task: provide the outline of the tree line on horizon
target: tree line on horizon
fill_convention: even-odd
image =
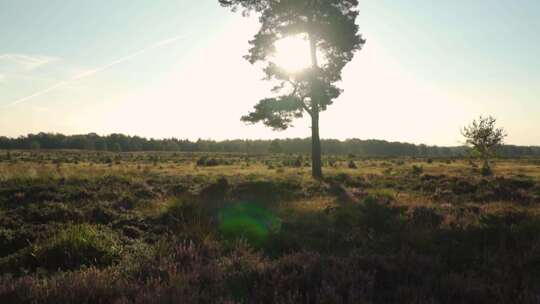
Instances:
[[[67,149],[97,151],[124,152],[160,151],[181,152],[212,152],[247,153],[261,154],[268,153],[292,153],[309,154],[311,150],[311,138],[299,138],[264,140],[257,140],[241,139],[217,141],[200,139],[196,141],[175,138],[157,139],[117,134],[102,136],[93,133],[82,135],[66,135],[54,133],[38,133],[14,138],[0,137],[0,150],[16,150],[21,149],[38,150],[43,149],[48,150]],[[327,139],[322,139],[322,153],[327,154],[353,154],[360,157],[460,157],[467,156],[469,149],[464,146],[446,147],[432,146],[372,139],[364,140],[354,138],[345,140]],[[525,146],[505,145],[498,148],[497,155],[501,157],[523,157],[540,156],[540,146]]]

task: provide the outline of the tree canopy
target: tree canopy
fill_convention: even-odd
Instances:
[[[498,146],[502,145],[507,134],[503,128],[496,128],[496,119],[490,116],[486,117],[480,116],[478,120],[474,120],[470,125],[462,129],[462,134],[466,139],[466,144],[472,147],[474,151],[478,153],[484,162],[483,167],[484,172],[486,175],[491,174],[491,169],[489,164],[489,160],[494,154]]]
[[[251,48],[245,58],[253,64],[260,62],[265,63],[264,70],[267,79],[278,82],[273,91],[277,96],[261,100],[254,108],[252,112],[241,119],[247,122],[261,122],[277,130],[287,129],[295,118],[301,118],[306,112],[312,115],[324,110],[341,94],[341,90],[335,84],[341,80],[341,72],[345,65],[352,60],[355,51],[360,50],[365,41],[358,33],[358,26],[355,22],[358,15],[356,0],[251,0],[219,0],[221,4],[234,10],[242,9],[244,14],[252,12],[259,13],[260,29],[250,42]],[[310,42],[313,54],[305,54],[312,57],[313,63],[311,67],[293,72],[287,70],[273,62],[271,57],[276,52],[275,43],[285,37],[301,35]]]

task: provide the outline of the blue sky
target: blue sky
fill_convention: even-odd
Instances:
[[[309,137],[309,121],[300,119],[293,129],[277,133],[260,126],[246,126],[238,120],[259,99],[267,96],[270,85],[261,81],[261,72],[242,59],[248,48],[247,42],[257,30],[257,20],[243,18],[222,8],[213,0],[188,1],[184,0],[92,0],[0,0],[0,135],[16,136],[39,131],[74,133],[97,132],[103,134],[118,132],[152,137],[209,138],[246,138]],[[368,42],[365,47],[345,69],[343,87],[346,93],[321,116],[321,135],[326,138],[372,138],[442,145],[455,145],[461,142],[459,129],[480,114],[494,115],[510,134],[508,143],[540,146],[540,2],[531,0],[427,1],[361,0],[359,25]]]

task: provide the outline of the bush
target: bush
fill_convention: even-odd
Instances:
[[[426,207],[417,207],[416,209],[415,207],[411,216],[411,220],[414,225],[418,227],[427,228],[438,228],[441,224],[444,218],[443,216],[437,213],[435,209]]]
[[[413,164],[411,171],[412,175],[417,176],[422,174],[423,172],[423,168],[422,166],[414,165]]]
[[[480,171],[481,175],[487,177],[487,176],[491,176],[493,175],[493,171],[492,171],[491,167],[484,165],[483,165]]]
[[[335,168],[337,165],[336,161],[333,159],[329,159],[328,161],[328,165],[333,168]]]
[[[195,203],[182,200],[176,199],[167,206],[165,211],[164,216],[170,217],[174,217],[178,221],[183,222],[187,222],[191,220],[197,213],[197,207]]]
[[[293,163],[293,167],[302,167],[303,161],[303,160],[302,156],[298,156],[294,162]]]
[[[206,156],[202,156],[196,161],[197,166],[203,166],[210,167],[217,166],[221,164],[221,162],[214,158],[209,158]]]

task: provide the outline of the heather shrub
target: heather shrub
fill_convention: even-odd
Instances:
[[[270,263],[266,263],[267,267],[260,267],[256,270],[251,270],[250,281],[245,283],[252,288],[246,302],[253,303],[365,303],[370,301],[373,284],[373,273],[364,269],[351,258],[328,257],[315,253],[306,252],[287,255]]]
[[[365,185],[364,179],[363,178],[358,176],[354,176],[354,177],[349,174],[343,172],[335,175],[326,177],[325,180],[326,181],[331,184],[339,184],[344,185],[348,187],[361,187]]]
[[[359,225],[360,225],[375,233],[386,234],[392,232],[398,231],[402,225],[403,221],[403,210],[399,208],[389,206],[382,204],[376,198],[368,197],[358,206],[359,210],[358,215]]]
[[[228,179],[224,177],[219,177],[216,181],[209,184],[202,189],[199,194],[200,198],[204,200],[223,200],[227,196],[230,189],[230,185]]]
[[[53,202],[42,202],[38,204],[35,203],[24,206],[20,208],[16,211],[18,215],[22,216],[26,221],[34,223],[69,222],[81,222],[84,216],[80,210],[72,208],[65,203]]]
[[[286,167],[294,167],[298,168],[303,166],[304,164],[304,157],[303,159],[302,155],[298,155],[297,157],[293,159],[289,158],[282,161],[282,165]]]
[[[129,282],[117,272],[111,269],[102,270],[92,267],[78,271],[58,273],[48,278],[42,278],[36,275],[29,275],[16,279],[12,279],[8,277],[0,277],[0,303],[39,303],[48,304],[65,303],[80,304],[103,303],[127,303],[127,295],[134,295],[139,287]]]
[[[217,158],[211,157],[204,155],[206,156],[201,156],[196,162],[197,167],[198,166],[205,167],[212,167],[224,165],[231,165],[235,163],[237,161],[224,158]],[[245,165],[249,166],[249,159]]]
[[[158,223],[165,225],[166,231],[171,232],[180,237],[198,240],[206,238],[213,234],[216,229],[213,223],[215,221],[210,208],[211,206],[204,202],[198,202],[191,200],[178,198],[171,200],[158,219]]]
[[[443,216],[438,213],[435,209],[426,207],[418,207],[414,208],[410,218],[411,221],[416,227],[434,229],[439,228],[444,218]]]
[[[197,210],[197,206],[195,202],[181,199],[174,199],[167,205],[162,217],[170,217],[174,218],[174,221],[180,223],[186,223],[194,219],[198,214],[199,210]]]
[[[291,179],[285,180],[258,180],[243,182],[236,185],[232,190],[231,194],[234,199],[242,201],[246,201],[260,203],[267,203],[276,202],[280,200],[284,201],[300,197],[304,195],[302,186],[299,181]]]
[[[359,204],[338,208],[333,216],[333,224],[338,233],[330,242],[337,243],[342,239],[345,243],[345,247],[350,249],[359,248],[367,252],[390,252],[398,249],[401,245],[401,233],[404,223],[404,210],[384,204],[371,196],[369,196]]]
[[[236,301],[241,302],[251,299],[259,293],[255,288],[263,277],[262,272],[270,265],[271,261],[263,257],[261,253],[254,250],[245,242],[241,240],[234,244],[233,249],[227,254],[220,259],[220,263],[223,273],[224,287],[229,298]]]
[[[333,223],[331,214],[320,212],[307,212],[300,214],[295,214],[291,212],[288,217],[283,219],[281,223],[281,229],[277,233],[269,235],[269,241],[264,248],[265,252],[269,255],[274,257],[283,255],[288,253],[306,250],[321,252],[339,252],[343,247],[343,240],[338,238],[338,232],[332,228]]]
[[[0,228],[0,256],[2,256],[10,252],[10,247],[14,244],[16,236],[16,232],[11,229]]]

